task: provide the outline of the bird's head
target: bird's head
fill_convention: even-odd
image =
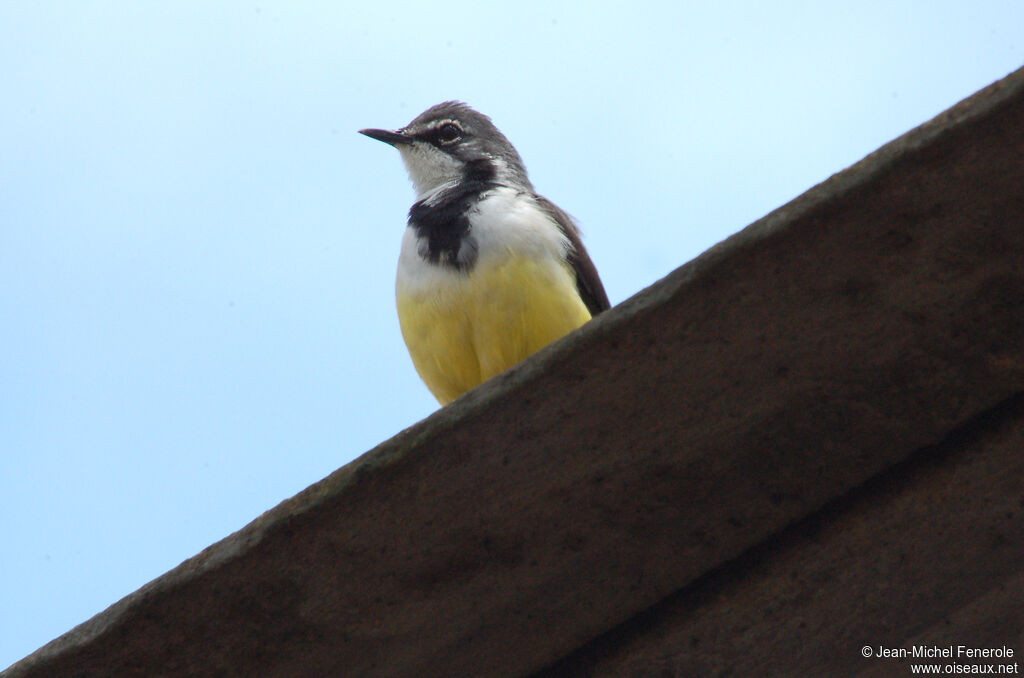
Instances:
[[[489,118],[461,102],[449,101],[429,108],[404,127],[394,131],[379,129],[362,129],[362,134],[389,144],[399,150],[420,200],[428,200],[464,183],[494,183],[532,189],[522,161],[517,151]]]

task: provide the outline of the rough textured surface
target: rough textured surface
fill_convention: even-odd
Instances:
[[[1024,71],[1018,71],[781,208],[539,355],[378,447],[4,672],[3,678],[98,676],[426,676],[778,674],[835,675],[905,668],[864,661],[859,647],[935,638],[996,640],[995,615],[1017,614],[1022,566],[1021,406],[1024,378]],[[1018,618],[1004,642],[1022,651]]]
[[[926,448],[764,543],[590,643],[534,678],[640,676],[663,678],[724,675],[817,676],[909,676],[911,663],[967,663],[967,659],[862,658],[861,647],[911,648],[917,644],[932,647],[1012,648],[1016,656],[1008,660],[984,659],[982,664],[1024,662],[1024,547],[1024,397],[1018,396],[951,433],[940,445]]]

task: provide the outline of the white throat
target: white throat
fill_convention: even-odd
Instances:
[[[413,142],[415,143],[397,146],[417,194],[417,199],[429,202],[445,190],[454,186],[461,180],[463,172],[463,163],[431,145],[423,142]]]

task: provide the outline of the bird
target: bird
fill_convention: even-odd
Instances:
[[[398,130],[367,128],[359,132],[398,149],[416,193],[401,242],[395,286],[397,309],[402,334],[418,375],[442,407],[610,308],[608,297],[575,223],[567,213],[535,191],[519,153],[489,117],[458,101],[447,101],[429,108]]]

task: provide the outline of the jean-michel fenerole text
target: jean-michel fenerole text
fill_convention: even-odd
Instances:
[[[874,653],[876,657],[911,658],[957,658],[961,659],[984,658],[1009,658],[1015,655],[1014,650],[1009,647],[979,648],[962,645],[950,646],[916,645],[908,648],[902,647],[891,647],[879,646]]]

